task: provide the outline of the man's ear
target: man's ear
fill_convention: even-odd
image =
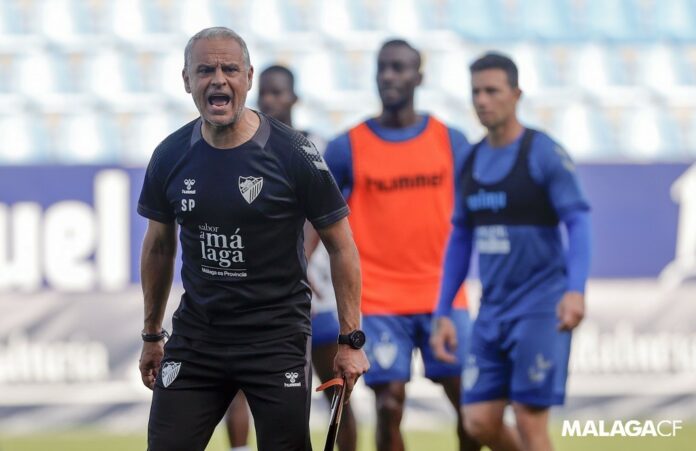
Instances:
[[[252,66],[250,66],[248,72],[248,91],[251,90],[251,89],[253,85],[253,81],[254,67]]]
[[[190,94],[192,93],[191,89],[188,75],[187,71],[187,67],[182,70],[182,76],[184,83],[185,91]]]

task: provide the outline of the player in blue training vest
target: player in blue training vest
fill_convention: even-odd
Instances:
[[[471,64],[473,102],[480,121],[488,131],[487,137],[473,147],[458,174],[453,230],[449,240],[432,344],[436,356],[446,361],[453,360],[452,351],[457,346],[455,329],[449,317],[454,294],[466,278],[473,246],[478,252],[482,295],[479,312],[474,324],[462,378],[465,427],[471,435],[494,450],[551,450],[552,446],[548,432],[549,407],[564,402],[571,333],[584,317],[584,291],[589,269],[590,251],[589,207],[580,189],[573,164],[567,153],[545,133],[523,127],[516,117],[516,106],[521,94],[516,65],[508,57],[490,52]],[[503,424],[503,412],[508,403],[512,404],[516,419],[516,430]],[[568,250],[562,244],[560,222],[567,228]]]
[[[245,42],[240,36],[223,26],[203,30],[192,37],[186,47],[183,77],[186,91],[190,93],[201,116],[168,136],[155,150],[147,169],[137,211],[149,220],[142,247],[141,270],[145,309],[142,352],[139,366],[143,383],[154,391],[148,429],[148,451],[203,451],[236,392],[244,391],[254,416],[259,451],[310,451],[309,412],[311,401],[311,367],[309,357],[311,328],[310,311],[311,290],[306,275],[307,264],[303,244],[303,229],[307,219],[316,228],[330,255],[341,331],[334,367],[336,377],[346,377],[348,395],[358,377],[370,367],[363,350],[364,334],[359,330],[360,278],[359,259],[346,217],[349,210],[322,157],[311,142],[300,133],[267,116],[244,107],[254,74]],[[182,251],[182,281],[185,292],[173,317],[173,335],[166,344],[162,323],[173,274],[178,228]]]

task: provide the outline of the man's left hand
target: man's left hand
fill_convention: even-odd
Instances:
[[[338,345],[338,350],[334,362],[334,372],[337,377],[345,377],[346,382],[345,391],[345,400],[348,401],[357,379],[369,369],[370,365],[365,353],[362,349],[354,349],[347,345]]]
[[[559,319],[558,329],[562,331],[570,331],[577,327],[584,317],[585,309],[584,294],[579,292],[566,292],[557,307],[557,315]]]

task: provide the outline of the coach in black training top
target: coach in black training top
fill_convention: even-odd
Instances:
[[[148,433],[149,451],[202,451],[237,390],[244,390],[254,416],[259,450],[311,450],[308,428],[311,381],[309,350],[311,292],[306,277],[306,261],[303,245],[303,225],[307,218],[317,229],[330,254],[342,334],[350,334],[359,328],[360,272],[358,258],[347,221],[348,209],[320,154],[306,137],[277,121],[244,107],[254,72],[243,39],[226,27],[207,28],[191,38],[185,50],[184,84],[202,116],[167,137],[155,150],[148,167],[137,211],[150,220],[142,248],[142,283],[145,301],[144,342],[140,365],[143,383],[154,390]],[[173,318],[173,337],[164,345],[163,317],[173,275],[177,223],[180,228],[183,264],[182,277],[185,292]],[[336,375],[348,378],[348,391],[369,366],[357,339],[352,345],[340,345],[335,362]]]

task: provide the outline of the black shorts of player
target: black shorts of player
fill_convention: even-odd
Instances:
[[[148,428],[148,451],[203,451],[237,391],[242,390],[246,396],[253,414],[259,451],[310,451],[309,418],[311,386],[310,348],[311,342],[307,334],[298,334],[294,336],[252,344],[236,345],[210,343],[175,335],[166,343],[164,356],[154,389]]]

